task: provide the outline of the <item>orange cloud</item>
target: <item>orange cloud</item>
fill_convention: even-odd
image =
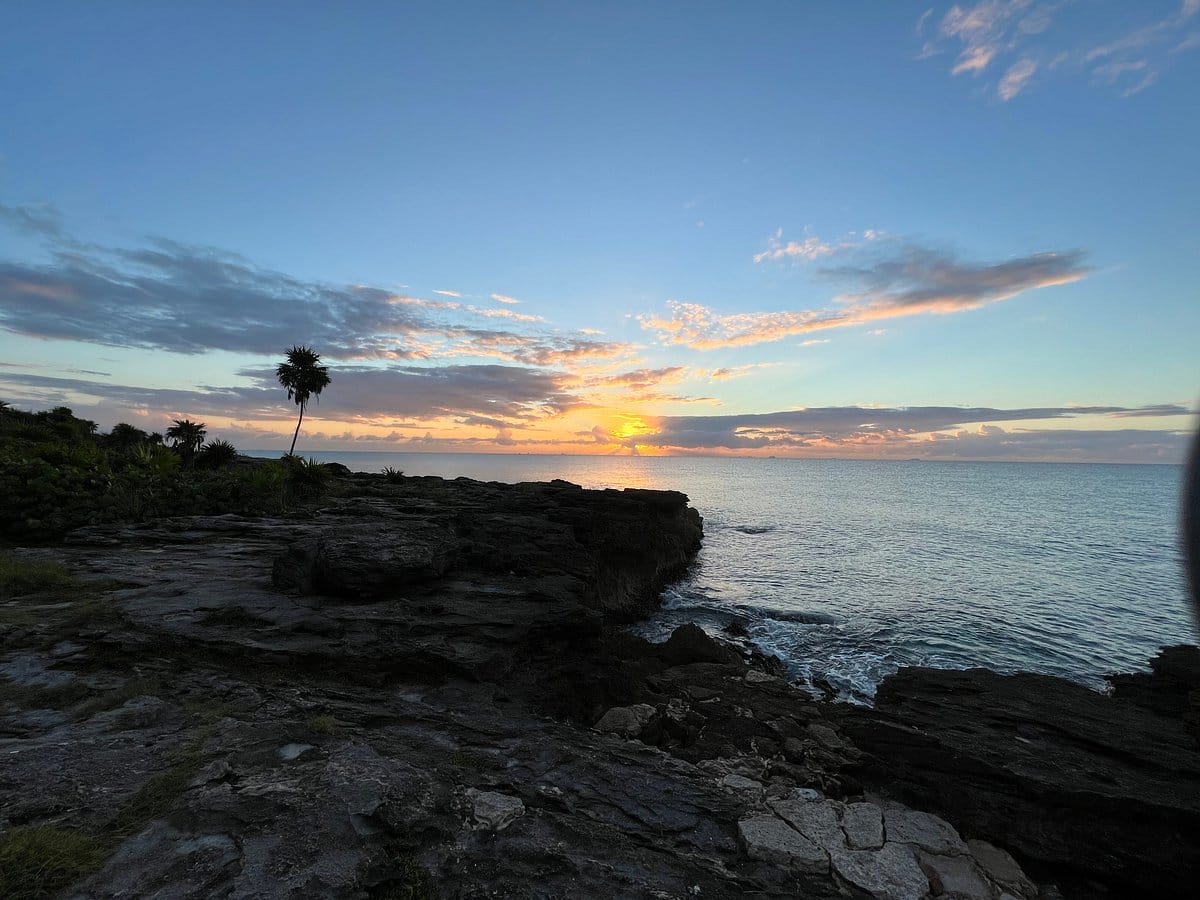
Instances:
[[[643,328],[656,333],[662,342],[702,350],[736,347],[776,341],[783,337],[919,314],[947,314],[971,310],[1002,301],[1031,290],[1080,281],[1088,272],[1081,251],[1040,253],[995,264],[962,263],[946,255],[916,247],[907,247],[897,256],[874,261],[864,266],[847,266],[826,270],[826,274],[862,282],[866,289],[834,298],[838,306],[825,309],[743,313],[723,315],[704,305],[680,301],[668,301],[670,316],[641,315],[638,320]]]

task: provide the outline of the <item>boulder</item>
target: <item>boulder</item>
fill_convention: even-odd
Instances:
[[[669,638],[662,646],[659,652],[662,659],[672,666],[700,663],[737,664],[741,663],[741,656],[737,649],[722,643],[711,637],[699,626],[693,623],[687,623],[676,628]]]

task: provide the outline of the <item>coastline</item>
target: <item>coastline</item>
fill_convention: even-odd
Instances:
[[[99,898],[166,885],[179,894],[228,891],[231,895],[384,896],[387,890],[426,885],[430,896],[696,896],[795,896],[926,896],[953,882],[988,897],[1093,896],[1099,890],[1185,897],[1200,860],[1178,835],[1200,828],[1200,758],[1195,735],[1200,668],[1195,652],[1177,651],[1150,675],[1125,676],[1108,697],[1054,677],[906,669],[886,681],[875,710],[821,702],[789,683],[778,659],[683,626],[660,646],[633,637],[620,626],[655,610],[662,587],[683,574],[700,545],[702,521],[682,493],[649,490],[589,491],[564,482],[516,484],[358,474],[334,467],[338,488],[327,501],[286,517],[209,516],[81,529],[57,546],[21,551],[21,557],[62,561],[86,588],[5,603],[3,751],[12,771],[0,792],[9,828],[48,823],[106,837],[111,855],[74,890]],[[172,789],[150,806],[137,800],[167,777]]]

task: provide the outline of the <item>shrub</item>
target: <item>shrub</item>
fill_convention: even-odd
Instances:
[[[400,483],[403,479],[403,471],[397,469],[391,466],[387,466],[383,468],[382,473],[387,481],[390,483]]]
[[[164,445],[152,443],[147,443],[135,447],[131,455],[132,462],[138,468],[149,474],[157,476],[165,476],[173,473],[179,468],[181,459],[179,455]]]
[[[322,463],[312,458],[306,459],[295,456],[287,456],[283,458],[289,486],[296,496],[300,498],[314,498],[320,496],[323,492],[329,479],[329,472]]]
[[[196,457],[196,467],[213,469],[220,468],[233,462],[239,454],[233,444],[223,440],[216,440],[203,445]]]

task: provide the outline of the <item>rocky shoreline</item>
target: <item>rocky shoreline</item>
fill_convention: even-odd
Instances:
[[[651,491],[587,491],[564,482],[512,485],[340,473],[333,498],[302,515],[277,518],[189,517],[75,531],[62,546],[13,549],[15,557],[63,562],[79,582],[0,599],[0,840],[34,832],[85,839],[95,858],[49,897],[759,897],[1004,898],[1191,896],[1200,864],[1200,745],[1197,739],[1200,650],[1179,647],[1160,656],[1151,675],[1117,676],[1111,696],[1043,676],[906,669],[886,681],[873,710],[818,701],[789,682],[779,660],[683,625],[664,645],[649,644],[621,627],[655,610],[662,587],[682,574],[701,543],[702,521],[681,493]]]

